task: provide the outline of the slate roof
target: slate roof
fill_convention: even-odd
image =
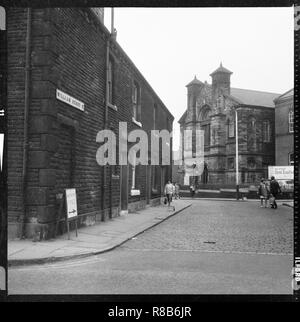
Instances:
[[[203,85],[203,83],[199,80],[197,79],[196,74],[194,78],[190,83],[189,83],[185,86],[187,87],[193,85]]]
[[[286,99],[290,97],[294,96],[294,88],[293,88],[288,91],[277,97],[274,101],[274,103],[276,103],[281,100]]]
[[[239,100],[242,104],[249,105],[257,106],[270,107],[275,107],[274,100],[280,96],[280,94],[253,90],[235,88],[231,88],[230,91],[231,96]]]
[[[184,123],[185,119],[186,119],[187,111],[188,110],[186,110],[179,120],[178,122],[179,124]]]
[[[222,66],[222,63],[221,62],[219,68],[218,68],[213,72],[209,75],[211,76],[215,74],[218,73],[222,72],[220,73],[225,73],[232,74],[232,72]]]

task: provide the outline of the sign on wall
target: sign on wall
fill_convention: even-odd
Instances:
[[[84,103],[65,93],[58,89],[56,89],[56,98],[61,101],[78,109],[82,111],[84,111]]]
[[[69,219],[78,216],[77,207],[76,193],[76,189],[66,189],[65,191],[66,195],[66,199],[67,217]]]
[[[274,176],[276,180],[290,180],[294,179],[294,166],[269,166],[268,169],[268,176],[270,180],[271,176]]]

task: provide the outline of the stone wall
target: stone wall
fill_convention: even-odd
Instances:
[[[24,120],[24,72],[25,64],[27,9],[10,8],[7,15],[8,27],[8,120],[9,148],[8,187],[8,212],[10,237],[20,236],[20,229],[24,220],[23,215],[26,210],[27,237],[31,237],[34,233],[35,227],[41,225],[53,226],[58,210],[57,197],[67,188],[72,187],[76,188],[78,209],[79,214],[91,218],[105,219],[118,214],[120,203],[120,166],[106,167],[106,185],[103,186],[103,168],[96,163],[96,153],[101,144],[96,142],[97,133],[104,128],[106,73],[106,46],[110,34],[89,9],[66,8],[32,9],[31,65],[28,161],[26,187],[26,204],[24,210],[22,200],[22,171]],[[141,91],[141,119],[142,127],[149,132],[153,127],[153,108],[156,103],[158,115],[156,129],[166,129],[173,121],[173,117],[123,50],[115,41],[110,40],[110,55],[113,62],[114,104],[117,108],[108,107],[108,126],[118,135],[119,121],[127,122],[128,131],[141,128],[132,121],[132,87],[134,80],[139,84]],[[128,187],[128,203],[145,203],[147,192],[150,198],[156,198],[151,193],[151,166],[138,166],[136,185],[141,192],[140,196],[130,196],[131,172],[129,168]],[[84,112],[55,98],[57,89],[84,103]]]

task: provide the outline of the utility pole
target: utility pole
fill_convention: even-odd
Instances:
[[[236,199],[239,200],[239,164],[238,143],[238,117],[237,108],[235,108],[235,118],[236,122],[235,123],[235,128],[236,146]]]

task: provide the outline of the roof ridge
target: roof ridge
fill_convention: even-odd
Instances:
[[[291,89],[285,92],[278,97],[276,98],[278,99],[284,96],[290,92],[294,91],[294,88],[291,88]]]
[[[258,90],[248,89],[243,88],[231,87],[230,89],[246,90],[249,91],[264,93],[270,94],[281,95],[280,93],[271,92]]]

